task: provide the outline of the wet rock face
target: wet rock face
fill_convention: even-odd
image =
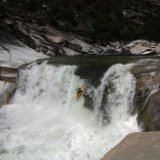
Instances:
[[[18,75],[18,70],[15,68],[2,67],[0,64],[0,80],[6,81],[7,82],[16,83]]]
[[[142,124],[142,128],[147,131],[158,130],[160,130],[160,124],[159,117],[160,119],[159,108],[159,103],[158,99],[160,99],[160,95],[159,92],[155,93],[159,88],[160,84],[160,61],[158,60],[146,60],[146,62],[144,61],[139,62],[139,64],[135,65],[131,70],[135,77],[137,82],[136,85],[135,105],[138,112],[138,121],[141,126]]]
[[[115,147],[104,156],[101,160],[158,160],[160,156],[160,151],[159,153],[160,148],[160,144],[159,140],[160,136],[160,132],[146,132],[148,133],[143,132],[141,133],[134,133],[130,134],[126,137]]]
[[[18,69],[14,68],[13,66],[9,66],[9,64],[5,63],[0,63],[0,108],[4,105],[9,103],[10,100],[12,96],[16,89],[17,83],[18,73]],[[11,63],[10,65],[12,65]]]
[[[10,99],[15,91],[16,89],[16,85],[17,84],[3,81],[0,81],[0,108],[4,105],[8,103],[9,103]]]
[[[158,91],[154,93],[154,94],[150,96],[147,102],[144,107],[144,109],[139,116],[139,118],[144,124],[145,130],[160,131],[160,90],[158,90]]]

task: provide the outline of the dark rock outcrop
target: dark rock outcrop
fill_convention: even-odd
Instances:
[[[145,40],[137,40],[127,44],[116,42],[109,42],[108,45],[102,47],[102,46],[94,44],[90,44],[83,41],[83,38],[76,35],[62,32],[49,25],[43,26],[41,26],[36,23],[32,23],[24,22],[22,18],[22,20],[15,20],[13,16],[7,19],[14,22],[14,28],[10,29],[6,32],[7,34],[5,35],[0,32],[0,36],[1,36],[0,42],[3,41],[8,44],[9,43],[16,45],[18,44],[14,44],[14,40],[12,40],[12,42],[5,41],[10,37],[21,42],[25,44],[36,51],[39,52],[43,53],[51,57],[52,56],[56,56],[63,55],[70,56],[82,54],[108,55],[148,55],[159,54],[160,52],[160,44],[155,42],[149,42]],[[6,21],[2,22],[6,25]],[[3,45],[0,45],[1,46],[3,47]]]
[[[49,14],[50,16],[50,20],[60,28],[65,29],[63,30],[75,32],[86,37],[90,38],[96,42],[98,41],[103,42],[119,40],[126,41],[131,41],[135,39],[143,39],[160,41],[159,37],[160,17],[160,2],[157,0],[140,0],[142,1],[134,0],[121,0],[117,1],[113,0],[101,0],[101,2],[98,0],[73,0],[69,1],[65,0],[59,0],[57,1],[48,1],[50,8]]]
[[[39,0],[35,1],[29,0],[25,1],[21,0],[14,0],[10,1],[0,1],[0,7],[1,11],[0,16],[0,44],[3,39],[8,39],[8,37],[12,37],[17,40],[25,44],[38,52],[46,53],[48,56],[71,55],[87,54],[106,55],[147,55],[160,53],[160,44],[155,42],[150,42],[143,40],[136,41],[129,43],[131,40],[140,39],[159,41],[159,27],[158,27],[160,19],[158,15],[159,13],[159,2],[152,0],[142,1],[128,0],[130,1],[122,0],[118,1],[108,0],[109,1],[102,0],[99,4],[99,0],[94,0],[91,2],[87,0],[73,0],[69,1],[65,0]],[[147,26],[153,26],[154,30],[152,30]]]
[[[125,138],[115,147],[104,156],[101,160],[158,160],[160,156],[160,151],[159,153],[160,147],[160,141],[159,143],[160,136],[160,132],[146,132],[148,133],[143,132],[141,133],[134,133],[130,134]]]
[[[121,0],[117,1],[113,0],[101,0],[101,2],[98,0],[69,0],[39,0],[35,1],[31,0],[24,1],[24,0],[5,0],[0,2],[0,11],[1,9],[0,17],[2,22],[6,18],[10,17],[10,15],[20,21],[22,18],[26,22],[31,23],[35,23],[35,22],[39,25],[43,26],[51,24],[59,29],[64,31],[68,33],[72,32],[82,36],[84,41],[89,42],[93,42],[100,43],[106,45],[110,41],[131,41],[137,39],[143,39],[155,41],[160,41],[160,34],[159,30],[160,26],[160,4],[159,0]],[[7,20],[7,25],[9,29],[14,28],[14,21],[10,20]]]

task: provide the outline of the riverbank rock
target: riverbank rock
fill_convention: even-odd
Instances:
[[[41,59],[48,58],[48,56],[43,54],[44,53],[39,53],[34,50],[31,48],[20,42],[15,40],[15,42],[0,41],[0,66],[4,67],[13,68],[17,68],[21,66],[22,65],[32,62],[37,61],[35,60]]]
[[[48,25],[46,26],[39,26],[38,24],[22,22],[17,22],[18,24],[16,27],[16,32],[17,34],[21,33],[22,35],[20,36],[15,34],[16,37],[21,41],[38,52],[40,52],[44,53],[49,56],[66,55],[70,55],[74,56],[80,54],[85,54],[106,55],[147,55],[160,54],[160,44],[155,42],[151,42],[144,40],[137,40],[127,44],[118,42],[109,42],[106,46],[102,46],[92,43],[88,43],[84,41],[83,42],[83,38],[74,34],[66,33],[61,32],[53,27]],[[69,53],[69,50],[71,50],[71,53]]]
[[[88,44],[88,43],[83,41],[81,37],[74,34],[61,32],[53,27],[54,26],[48,25],[42,26],[34,22],[30,23],[26,22],[23,18],[16,20],[13,16],[9,18],[13,20],[11,21],[15,21],[14,26],[13,28],[9,30],[14,37],[19,41],[25,44],[37,52],[43,53],[51,57],[53,56],[66,55],[73,56],[81,54],[97,54],[97,55],[102,53],[104,49],[102,46],[100,46],[92,44]],[[0,32],[1,37],[5,37],[7,35],[2,35]],[[6,24],[6,21],[2,22]],[[71,53],[68,52],[71,51]]]
[[[121,0],[121,2],[114,2],[111,0],[107,1],[103,0],[100,4],[98,0],[88,3],[85,1],[73,1],[69,2],[65,0],[59,0],[52,1],[40,0],[36,2],[29,0],[24,3],[21,1],[14,0],[12,1],[4,1],[0,2],[0,7],[1,11],[0,16],[0,39],[8,34],[9,39],[12,36],[34,50],[45,54],[49,56],[54,56],[65,55],[74,56],[80,54],[110,55],[141,55],[160,54],[160,44],[155,42],[159,42],[159,25],[158,21],[160,21],[159,12],[159,3],[153,0],[149,0],[140,2],[137,1],[133,3],[130,1],[128,2]],[[146,40],[141,40],[133,41],[134,39],[148,39]],[[156,24],[154,21],[156,18]],[[152,30],[151,32],[150,26]]]
[[[16,21],[14,22],[14,26],[11,30],[10,28],[9,30],[16,39],[32,49],[37,52],[39,52],[45,54],[50,57],[54,56],[65,55],[74,56],[82,54],[108,55],[147,55],[160,54],[160,44],[155,42],[151,42],[144,40],[137,40],[130,43],[114,42],[108,42],[108,44],[104,46],[97,44],[84,42],[82,37],[78,36],[75,34],[61,32],[50,25],[42,26],[34,22],[30,23],[26,22],[22,19],[17,20],[13,17],[10,17],[10,21]],[[1,33],[0,34],[2,38],[7,36]],[[6,21],[3,22],[6,23]]]
[[[160,154],[160,141],[159,143],[160,136],[160,132],[143,132],[141,133],[134,133],[130,134],[123,139],[120,143],[105,155],[101,160],[159,160]]]
[[[136,88],[135,101],[135,105],[136,109],[135,109],[138,113],[138,121],[139,125],[141,125],[143,129],[148,131],[148,130],[152,131],[153,130],[158,130],[160,129],[152,126],[156,125],[154,123],[158,123],[158,121],[156,122],[154,121],[158,120],[158,117],[156,116],[159,116],[158,111],[159,113],[158,109],[156,109],[158,106],[157,101],[159,94],[156,94],[156,98],[154,98],[152,97],[151,96],[152,100],[149,101],[150,97],[151,95],[159,89],[160,85],[160,60],[159,60],[148,59],[137,62],[137,64],[131,69],[132,75],[133,73],[136,79]],[[151,101],[153,104],[152,106],[150,103]],[[157,103],[157,107],[156,108],[154,108],[156,105]],[[154,101],[155,99],[155,103]]]
[[[121,54],[128,55],[149,55],[160,54],[159,45],[160,45],[159,43],[151,42],[144,40],[137,40],[135,41],[134,41],[126,45],[122,46],[122,48],[120,49]]]

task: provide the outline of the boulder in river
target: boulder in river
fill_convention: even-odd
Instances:
[[[144,107],[144,110],[140,113],[139,118],[139,120],[143,122],[144,124],[145,130],[160,131],[160,90],[156,91],[154,92],[156,93],[154,93],[149,97],[147,102]]]
[[[136,40],[132,42],[123,46],[121,49],[121,54],[134,55],[147,55],[160,54],[160,50],[158,49],[159,44],[155,43],[156,42],[151,42],[144,40]]]
[[[136,83],[136,87],[135,102],[136,110],[138,113],[138,122],[141,126],[142,124],[142,128],[147,131],[160,130],[160,126],[159,128],[160,123],[158,120],[160,119],[158,98],[160,98],[160,94],[157,94],[160,92],[154,93],[159,89],[160,83],[160,62],[157,58],[157,60],[153,60],[150,59],[146,60],[142,60],[137,63],[131,70],[135,77],[137,82]]]

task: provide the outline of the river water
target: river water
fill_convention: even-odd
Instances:
[[[134,76],[128,71],[134,64],[121,64],[119,63],[105,67],[95,68],[88,65],[84,66],[74,65],[76,64],[69,65],[57,64],[55,65],[44,62],[39,65],[37,64],[31,64],[28,68],[21,69],[17,90],[10,104],[1,108],[0,113],[0,160],[99,160],[108,151],[118,143],[129,133],[140,131],[136,121],[136,115],[130,114],[134,108],[133,102],[135,91],[135,86],[136,82]],[[83,85],[86,87],[86,96],[82,96],[78,101],[75,97],[77,87]],[[90,100],[92,103],[85,103]]]

